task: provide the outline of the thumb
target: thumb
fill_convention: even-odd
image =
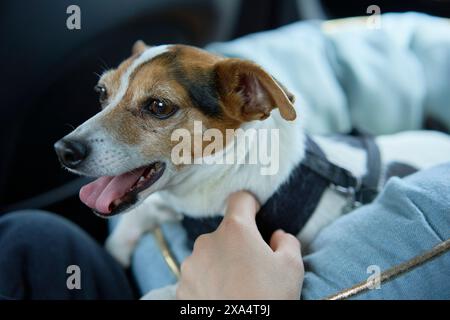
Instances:
[[[300,243],[296,237],[281,230],[276,230],[273,234],[270,241],[270,246],[274,252],[283,253],[289,255],[294,258],[301,258],[301,250]]]
[[[253,195],[248,192],[244,191],[240,191],[230,195],[228,199],[228,204],[224,218],[225,219],[233,218],[237,218],[242,221],[246,221],[251,222],[255,225],[255,218],[256,214],[259,210],[260,206],[258,202]]]

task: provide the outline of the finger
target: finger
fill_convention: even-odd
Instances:
[[[185,277],[183,276],[187,274],[188,274],[189,270],[191,270],[191,266],[192,256],[188,256],[181,264],[180,266],[180,270],[181,278]]]
[[[256,214],[259,210],[260,206],[255,197],[248,192],[244,191],[242,191],[231,194],[228,199],[228,204],[225,215],[224,219],[235,218],[241,221],[249,221],[255,224],[255,218]]]
[[[277,230],[272,236],[270,242],[270,246],[274,252],[283,253],[295,258],[301,258],[301,252],[300,243],[297,238],[292,235],[287,233],[282,230]]]
[[[210,233],[206,233],[208,234],[203,234],[197,237],[197,238],[194,243],[193,248],[193,252],[199,252],[206,251],[207,249],[208,243],[208,239],[212,238]]]
[[[180,281],[176,287],[175,292],[175,298],[178,300],[185,300],[189,299],[188,293],[189,291],[186,287],[185,283],[182,281]]]

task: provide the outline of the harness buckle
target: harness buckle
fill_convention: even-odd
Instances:
[[[362,179],[359,177],[355,177],[356,182],[356,186],[344,187],[339,185],[333,184],[332,185],[333,189],[345,196],[347,200],[346,199],[346,204],[342,207],[341,212],[342,210],[342,214],[345,214],[363,205],[362,204],[362,203],[356,199],[356,195],[359,190],[361,189],[362,183]]]

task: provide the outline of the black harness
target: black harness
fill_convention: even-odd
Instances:
[[[351,139],[357,143],[360,147],[366,151],[367,166],[367,173],[360,180],[349,171],[334,164],[327,160],[325,155],[316,143],[307,135],[306,148],[306,155],[302,163],[306,167],[323,177],[338,190],[341,191],[351,197],[353,201],[353,206],[369,203],[375,198],[378,193],[378,189],[381,173],[381,158],[379,150],[372,136],[367,134],[361,133],[354,129],[349,136],[340,135],[336,135],[336,138]]]
[[[261,208],[256,217],[256,222],[263,237],[267,242],[274,230],[281,229],[292,234],[297,234],[304,226],[315,210],[325,190],[330,186],[342,193],[348,198],[347,207],[343,210],[348,211],[362,204],[371,202],[377,196],[381,172],[381,159],[379,150],[372,136],[353,131],[351,136],[353,141],[367,152],[367,174],[361,178],[355,177],[351,172],[328,161],[324,153],[316,143],[310,137],[306,135],[305,157],[296,167],[287,181],[282,184],[275,193]],[[183,224],[192,243],[199,235],[214,231],[221,222],[222,217],[204,218],[192,218],[185,216],[183,220]]]

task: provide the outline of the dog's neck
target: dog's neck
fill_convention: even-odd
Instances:
[[[224,213],[227,198],[231,193],[241,190],[247,190],[254,194],[261,203],[265,203],[274,193],[282,183],[286,181],[296,165],[304,158],[305,144],[305,135],[299,121],[289,122],[281,118],[278,112],[273,112],[272,116],[265,120],[249,123],[244,129],[256,129],[256,133],[261,129],[268,130],[270,136],[270,130],[277,130],[279,137],[279,143],[271,147],[271,152],[277,152],[279,163],[277,173],[265,175],[262,173],[266,166],[259,161],[254,164],[243,163],[223,164],[210,164],[192,165],[185,173],[181,174],[180,180],[172,184],[165,190],[161,192],[162,196],[167,198],[167,202],[177,211],[193,217],[205,217]],[[254,140],[245,151],[249,154],[256,151],[252,148],[257,148],[257,144]]]

